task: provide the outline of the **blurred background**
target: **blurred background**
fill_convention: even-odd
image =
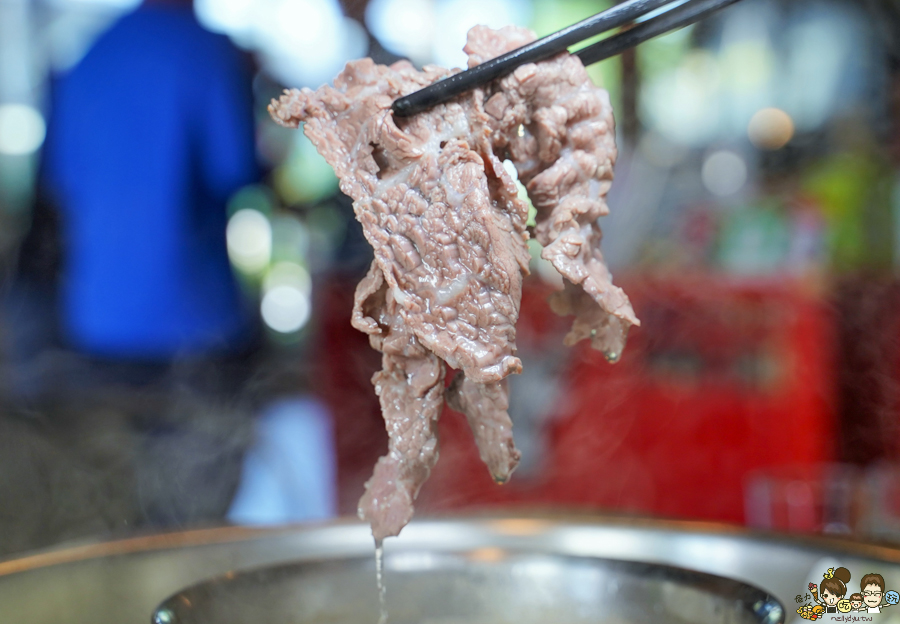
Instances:
[[[315,520],[351,513],[387,439],[370,379],[381,359],[350,325],[352,295],[372,255],[333,174],[302,133],[279,128],[267,117],[266,104],[284,88],[329,83],[346,61],[360,57],[464,67],[465,32],[473,25],[527,25],[543,36],[613,4],[595,0],[168,0],[0,0],[0,556],[74,540],[226,523],[261,524]],[[543,301],[559,279],[536,255],[523,300],[518,343],[526,372],[513,380],[510,411],[524,459],[511,483],[498,488],[481,464],[462,415],[446,410],[441,422],[441,460],[420,495],[419,514],[497,507],[538,507],[718,521],[786,531],[840,533],[867,539],[900,540],[900,2],[891,0],[745,0],[715,17],[590,68],[591,77],[610,91],[616,111],[620,152],[603,250],[643,322],[616,366],[585,346],[561,347],[568,320],[555,317]]]

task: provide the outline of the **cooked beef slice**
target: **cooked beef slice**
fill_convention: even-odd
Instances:
[[[556,313],[576,315],[567,345],[586,337],[612,361],[621,353],[629,327],[638,322],[624,293],[614,285],[599,250],[601,233],[596,219],[608,212],[604,199],[610,185],[616,152],[611,108],[606,92],[592,85],[578,58],[564,53],[550,60],[521,66],[511,75],[409,119],[395,120],[389,108],[393,101],[452,73],[431,65],[418,72],[408,61],[380,67],[367,58],[349,63],[329,87],[287,91],[269,110],[279,124],[303,129],[335,171],[376,254],[369,272],[357,289],[352,325],[370,336],[370,344],[383,354],[383,370],[373,378],[390,439],[388,454],[380,459],[360,501],[359,516],[370,521],[375,539],[397,534],[413,515],[413,501],[438,457],[436,427],[444,398],[444,362],[459,370],[446,394],[450,406],[466,415],[483,460],[498,483],[508,479],[520,457],[512,441],[505,377],[522,369],[515,352],[515,325],[518,318],[523,275],[528,275],[527,205],[517,198],[517,186],[501,162],[510,158],[538,213],[534,235],[544,247],[542,254],[564,276],[565,288],[550,301]],[[470,67],[535,39],[531,31],[510,27],[496,31],[478,26],[470,31],[467,46]]]
[[[529,261],[526,230],[527,206],[516,197],[515,184],[495,156],[491,176],[486,175],[485,158],[494,157],[476,103],[479,94],[471,94],[466,101],[441,105],[412,119],[400,130],[389,110],[393,100],[448,74],[433,67],[420,74],[407,62],[384,68],[367,59],[351,62],[335,80],[335,87],[290,92],[273,105],[275,118],[290,127],[306,121],[304,130],[341,179],[341,190],[354,199],[354,209],[375,252],[375,259],[399,305],[399,312],[421,343],[442,359],[478,382],[494,382],[522,369],[515,355],[515,324],[518,318],[522,278]]]
[[[485,384],[471,381],[461,371],[454,378],[447,392],[447,402],[451,408],[466,415],[482,460],[488,468],[494,480],[499,483],[505,483],[513,472],[521,456],[514,444],[512,433],[512,422],[508,414],[509,400],[506,380]]]
[[[359,516],[370,522],[376,541],[397,534],[412,519],[414,500],[438,458],[437,423],[443,406],[445,365],[440,359],[421,345],[400,314],[400,308],[387,286],[380,268],[374,263],[358,287],[353,315],[353,326],[369,334],[372,346],[382,353],[382,371],[375,374],[372,381],[379,399],[389,438],[389,452],[378,460],[372,477],[365,485],[366,490],[359,503]]]
[[[551,305],[558,314],[576,314],[576,320],[565,342],[570,345],[586,337],[613,362],[621,356],[629,327],[639,323],[624,292],[612,284],[611,277],[599,249],[602,234],[597,220],[608,213],[605,197],[611,185],[616,154],[613,114],[607,91],[593,86],[579,58],[565,53],[546,61],[522,65],[511,74],[493,83],[486,91],[484,109],[493,132],[491,141],[495,152],[512,160],[537,212],[535,236],[543,248],[542,257],[551,262],[564,278],[567,288],[554,296]],[[535,37],[526,29],[507,27],[497,31],[477,25],[469,33],[466,48],[472,66],[532,41]]]

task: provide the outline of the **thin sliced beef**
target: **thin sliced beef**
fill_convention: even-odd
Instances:
[[[288,91],[269,107],[273,118],[283,125],[303,129],[339,176],[342,190],[354,200],[354,210],[376,255],[369,272],[357,290],[353,323],[383,355],[383,370],[373,378],[390,438],[389,453],[380,459],[360,501],[360,515],[371,522],[376,539],[397,534],[412,516],[414,499],[437,459],[436,423],[444,401],[444,361],[459,372],[446,393],[449,404],[467,416],[482,458],[498,483],[508,479],[520,457],[512,441],[505,377],[522,370],[514,345],[523,277],[528,271],[527,239],[533,234],[544,247],[542,254],[564,276],[565,288],[550,301],[556,313],[576,315],[567,345],[587,337],[612,360],[619,358],[630,326],[638,322],[624,293],[614,285],[599,250],[601,232],[596,220],[609,212],[604,199],[611,183],[616,152],[609,95],[592,85],[578,58],[564,54],[544,62],[525,65],[501,80],[406,120],[396,121],[389,109],[393,101],[452,73],[431,65],[419,71],[405,61],[385,68],[365,59],[349,63],[330,87]],[[496,31],[478,26],[470,31],[467,46],[470,67],[535,39],[531,31],[510,27]],[[529,232],[526,204],[517,198],[517,186],[502,164],[510,158],[537,211],[537,226]]]
[[[373,263],[367,276],[358,286],[353,318],[353,325],[369,334],[372,346],[382,352],[382,370],[374,375],[372,381],[379,399],[389,438],[389,451],[376,464],[373,476],[365,485],[366,490],[359,503],[359,516],[371,523],[373,535],[377,541],[397,534],[412,519],[414,500],[438,458],[437,422],[443,407],[445,365],[440,359],[421,345],[398,312],[398,306],[387,286],[377,265]]]
[[[551,262],[564,278],[567,287],[550,302],[557,313],[577,315],[566,344],[587,338],[613,362],[621,356],[630,326],[639,324],[625,293],[614,284],[599,249],[602,234],[597,220],[608,213],[605,197],[611,185],[616,154],[613,114],[607,91],[594,87],[578,57],[562,54],[548,61],[523,65],[510,75],[497,81],[487,90],[484,108],[492,131],[492,146],[496,152],[507,155],[513,161],[537,211],[537,224],[534,234],[543,247],[542,257]],[[507,52],[534,39],[523,29],[509,27],[496,31],[480,25],[470,30],[465,50],[470,56],[470,66]]]
[[[515,447],[512,434],[512,422],[508,414],[509,401],[507,381],[502,381],[483,384],[468,379],[463,372],[455,376],[447,393],[447,402],[451,408],[466,415],[468,423],[473,433],[482,460],[488,468],[494,480],[499,483],[505,483],[511,475],[521,457],[520,453]]]
[[[331,87],[290,92],[272,105],[277,120],[292,127],[305,120],[305,132],[339,175],[342,190],[353,198],[355,213],[375,251],[375,259],[399,305],[399,313],[422,344],[452,366],[481,382],[497,381],[521,369],[521,361],[515,357],[515,324],[518,318],[522,278],[528,267],[525,224],[528,207],[515,196],[515,187],[499,160],[490,164],[494,173],[487,177],[485,159],[493,158],[475,93],[462,103],[450,103],[413,118],[401,131],[388,110],[393,100],[447,74],[434,68],[421,75],[406,62],[387,68],[366,59],[349,63]],[[490,186],[501,187],[492,195]]]

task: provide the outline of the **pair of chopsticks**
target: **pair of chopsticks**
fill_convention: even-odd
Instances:
[[[404,117],[413,115],[511,73],[521,65],[547,59],[590,37],[624,26],[639,18],[668,5],[674,6],[624,31],[602,40],[575,53],[585,66],[607,59],[652,38],[693,23],[716,11],[739,0],[689,0],[685,2],[670,0],[628,0],[608,10],[463,72],[454,75],[395,101],[392,106],[395,115]]]

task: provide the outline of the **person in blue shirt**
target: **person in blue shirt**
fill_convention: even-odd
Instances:
[[[237,485],[243,455],[249,442],[252,412],[241,393],[253,369],[251,355],[258,341],[257,317],[242,296],[231,269],[226,247],[227,201],[237,190],[260,179],[256,158],[251,73],[248,61],[227,39],[201,28],[188,1],[148,0],[101,35],[79,64],[54,81],[42,169],[42,186],[58,212],[61,253],[59,287],[59,333],[63,346],[77,361],[45,386],[58,396],[83,396],[86,402],[105,393],[129,397],[130,420],[139,440],[134,461],[136,496],[145,523],[171,525],[222,519]]]
[[[232,350],[250,336],[252,322],[233,278],[226,251],[226,201],[238,189],[259,179],[255,157],[251,79],[245,60],[226,38],[208,32],[197,23],[189,3],[153,0],[126,16],[103,34],[84,58],[55,84],[44,163],[45,181],[61,211],[63,266],[61,298],[61,330],[69,346],[99,357],[158,360]]]

